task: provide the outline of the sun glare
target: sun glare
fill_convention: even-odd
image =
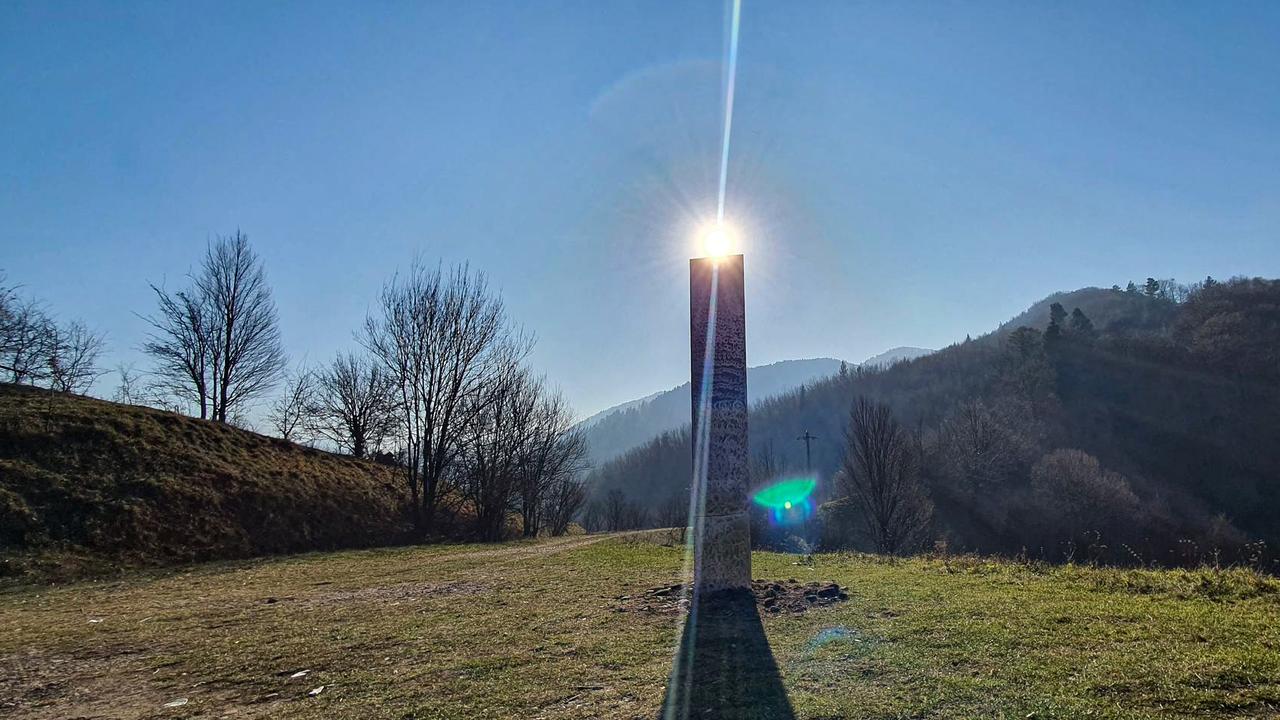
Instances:
[[[704,228],[700,238],[702,255],[709,257],[718,257],[732,254],[737,251],[738,241],[736,230],[726,223],[716,222]]]

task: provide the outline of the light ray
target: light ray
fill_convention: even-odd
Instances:
[[[719,184],[717,214],[717,222],[724,222],[728,164],[736,81],[741,0],[733,0],[733,4],[728,55],[728,63],[726,93]]]

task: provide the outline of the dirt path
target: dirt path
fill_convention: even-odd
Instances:
[[[487,548],[471,552],[454,555],[441,556],[441,559],[478,558],[501,557],[515,559],[550,556],[592,545],[606,540],[623,539],[641,539],[649,537],[660,538],[670,529],[627,531],[614,533],[572,536],[564,536],[543,541],[538,541],[495,548]]]
[[[591,545],[609,539],[625,537],[637,533],[616,533],[578,536],[565,536],[544,541],[539,541],[494,548],[487,548],[461,554],[440,556],[439,559],[446,560],[499,557],[516,559],[528,557],[540,557],[553,555]]]

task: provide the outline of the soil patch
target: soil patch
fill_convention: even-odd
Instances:
[[[768,614],[803,613],[812,608],[824,607],[849,599],[846,589],[833,582],[819,582],[801,583],[794,579],[783,581],[754,580],[752,584],[751,594],[760,611]],[[651,589],[636,595],[624,595],[616,598],[619,604],[616,610],[620,612],[641,612],[653,614],[675,614],[687,612],[690,604],[689,588],[683,584],[674,584]],[[735,591],[723,591],[702,598],[703,603],[714,602],[721,593],[741,594]]]

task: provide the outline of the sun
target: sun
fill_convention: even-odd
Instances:
[[[736,253],[738,246],[738,237],[736,229],[731,225],[723,221],[716,221],[705,226],[700,233],[700,241],[702,254],[707,257],[720,257]]]

